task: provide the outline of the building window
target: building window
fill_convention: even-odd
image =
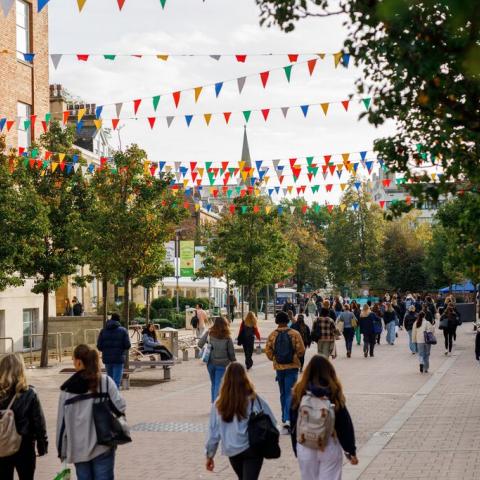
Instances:
[[[36,336],[39,332],[38,309],[23,309],[23,349],[29,349],[31,345],[35,350],[40,344],[40,338]]]
[[[31,38],[30,31],[30,18],[31,8],[30,4],[22,0],[16,0],[16,41],[17,59],[25,60],[23,53],[31,53],[30,42]]]
[[[17,106],[18,130],[18,146],[21,147],[29,148],[31,144],[32,137],[31,133],[32,129],[32,126],[24,123],[26,120],[30,120],[31,114],[32,114],[30,105],[18,101]],[[24,128],[27,126],[29,128]]]

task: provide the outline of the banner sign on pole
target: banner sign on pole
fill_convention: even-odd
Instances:
[[[180,241],[180,276],[185,277],[193,277],[195,272],[194,265],[195,254],[195,250],[194,241]]]

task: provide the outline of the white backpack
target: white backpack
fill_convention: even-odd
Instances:
[[[0,410],[0,458],[11,456],[20,450],[21,439],[21,435],[19,435],[16,429],[14,412],[11,408],[16,398],[16,394],[14,396],[5,410]]]
[[[335,428],[335,411],[334,406],[327,397],[320,398],[313,395],[308,391],[303,397],[300,404],[296,429],[297,442],[302,445],[309,448],[324,451],[328,443],[329,439],[333,436]]]

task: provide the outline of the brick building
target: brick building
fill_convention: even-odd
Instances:
[[[0,13],[0,122],[4,123],[2,133],[6,135],[7,147],[27,147],[33,138],[38,137],[42,130],[33,126],[25,128],[25,120],[30,120],[33,114],[40,120],[44,120],[49,108],[48,21],[47,8],[37,14],[37,0],[14,0],[7,17]],[[10,341],[2,338],[7,337],[12,338],[14,351],[29,349],[31,337],[34,348],[39,345],[39,337],[31,336],[40,333],[42,326],[42,296],[31,293],[33,281],[28,279],[23,287],[9,288],[0,293],[0,352],[11,350]],[[50,308],[53,313],[55,300],[52,294]],[[7,121],[14,122],[7,133]],[[35,54],[32,62],[30,57]],[[37,126],[42,124],[37,120]]]
[[[43,120],[49,111],[49,77],[48,50],[48,16],[46,7],[41,13],[37,13],[37,2],[33,0],[15,0],[7,18],[0,14],[0,119],[5,118],[10,121],[15,121],[6,136],[8,146],[19,147],[27,147],[32,139],[40,136],[41,128],[33,126],[25,128],[25,120],[30,120],[33,114],[39,120]],[[31,53],[35,54],[33,61],[28,60]],[[3,133],[7,130],[5,125]]]

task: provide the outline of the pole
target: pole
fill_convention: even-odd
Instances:
[[[242,284],[241,289],[241,313],[242,321],[244,318],[244,287]]]
[[[175,254],[176,260],[175,266],[176,272],[176,310],[178,314],[180,310],[179,305],[179,259],[180,255],[179,244],[179,233],[177,230],[175,233],[175,244],[176,256]]]
[[[267,284],[266,288],[266,292],[265,309],[265,320],[269,319],[268,318],[268,314],[269,298],[269,285]]]
[[[208,307],[210,313],[211,307],[211,278],[209,275],[208,280]]]

